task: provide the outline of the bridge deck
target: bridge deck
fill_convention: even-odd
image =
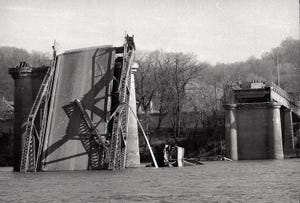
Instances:
[[[280,104],[288,109],[289,109],[295,114],[298,116],[300,116],[300,102],[298,101],[297,101],[288,94],[283,90],[276,87],[271,87],[271,99],[276,102]]]
[[[100,134],[107,134],[107,128],[106,118],[108,110],[110,112],[110,96],[112,87],[113,75],[113,70],[114,48],[108,46],[74,51],[65,53],[58,56],[57,70],[55,74],[55,78],[48,121],[48,126],[44,148],[42,164],[43,164],[43,170],[49,171],[58,170],[85,170],[89,168],[91,156],[84,147],[86,143],[82,143],[82,138],[84,133],[80,131],[81,123],[81,115],[80,111],[75,111],[68,117],[68,107],[70,103],[76,99],[80,99],[90,117],[94,123],[99,123],[97,127]]]
[[[235,98],[236,102],[248,103],[257,102],[276,102],[288,109],[290,109],[295,115],[300,116],[300,101],[290,95],[285,91],[281,88],[277,86],[274,84],[267,84],[266,86],[259,88],[252,88],[240,89],[234,90],[235,94]]]

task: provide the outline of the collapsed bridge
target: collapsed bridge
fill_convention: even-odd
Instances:
[[[67,51],[56,56],[54,49],[54,59],[51,67],[28,68],[28,64],[22,63],[18,66],[9,70],[15,80],[15,107],[14,136],[15,140],[14,147],[14,170],[23,172],[32,171],[82,170],[95,169],[105,169],[116,170],[123,169],[127,166],[140,166],[138,140],[137,123],[134,119],[135,101],[134,77],[132,71],[135,46],[133,38],[126,35],[123,47],[104,46]],[[44,73],[46,77],[41,77]]]

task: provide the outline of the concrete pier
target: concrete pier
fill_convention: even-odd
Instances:
[[[225,111],[225,127],[226,131],[225,135],[226,151],[225,153],[227,157],[233,160],[238,160],[238,152],[237,133],[236,113],[236,105],[234,104],[230,104],[228,105],[224,105]]]
[[[139,143],[138,136],[138,128],[136,119],[131,110],[129,110],[128,115],[128,127],[127,144],[126,165],[126,167],[140,167]],[[134,112],[135,115],[137,115],[136,104],[135,82],[134,73],[137,70],[133,67],[132,66],[131,81],[130,92],[129,105]]]
[[[13,153],[14,167],[14,171],[20,171],[20,164],[22,153],[23,146],[24,142],[24,133],[25,127],[24,123],[26,122],[31,109],[33,103],[38,92],[39,88],[44,76],[49,68],[47,67],[31,67],[27,64],[27,66],[10,68],[9,72],[14,79],[14,114],[13,129],[14,149]]]
[[[245,160],[268,159],[283,159],[283,146],[280,110],[281,105],[274,103],[246,103],[242,104],[232,104],[224,106],[225,110],[226,148],[226,156],[234,160]]]
[[[268,142],[269,132],[268,128],[269,118],[269,103],[242,103],[237,104],[236,113],[237,133],[238,151],[238,159],[242,160],[269,159],[268,146]]]
[[[300,115],[300,103],[279,87],[273,84],[254,82],[247,86],[240,86],[235,88],[230,95],[225,95],[225,97],[229,97],[234,99],[224,101],[231,102],[231,103],[224,105],[225,113],[226,147],[226,156],[234,160],[246,160],[269,159],[282,159],[286,156],[287,157],[295,156],[294,129],[293,123],[296,122]]]
[[[282,134],[281,122],[280,109],[281,105],[274,103],[270,103],[270,108],[269,127],[269,158],[272,159],[283,159],[284,157],[283,153]]]
[[[283,109],[282,112],[283,115],[282,116],[283,121],[282,122],[282,126],[283,130],[282,131],[283,135],[284,151],[284,155],[288,157],[290,156],[294,156],[295,154],[295,148],[294,135],[293,128],[292,113],[290,109]]]

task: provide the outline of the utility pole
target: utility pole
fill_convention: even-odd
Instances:
[[[276,59],[277,73],[277,84],[280,88],[280,66],[278,56],[278,54],[276,54]]]
[[[273,53],[275,54],[269,53],[267,53],[268,57],[273,61],[275,60],[277,72],[277,84],[280,88],[280,63],[279,59],[278,52]],[[273,72],[271,73],[272,75],[273,78]]]

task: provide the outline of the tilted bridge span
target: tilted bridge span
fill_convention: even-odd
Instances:
[[[110,45],[68,51],[57,55],[54,48],[54,59],[51,67],[43,67],[33,68],[24,62],[9,70],[15,81],[15,89],[14,154],[14,170],[24,172],[71,170],[107,169],[114,170],[124,169],[126,167],[135,167],[140,165],[137,123],[134,117],[136,105],[133,69],[133,62],[135,47],[133,37],[126,35],[123,47],[114,47]]]

